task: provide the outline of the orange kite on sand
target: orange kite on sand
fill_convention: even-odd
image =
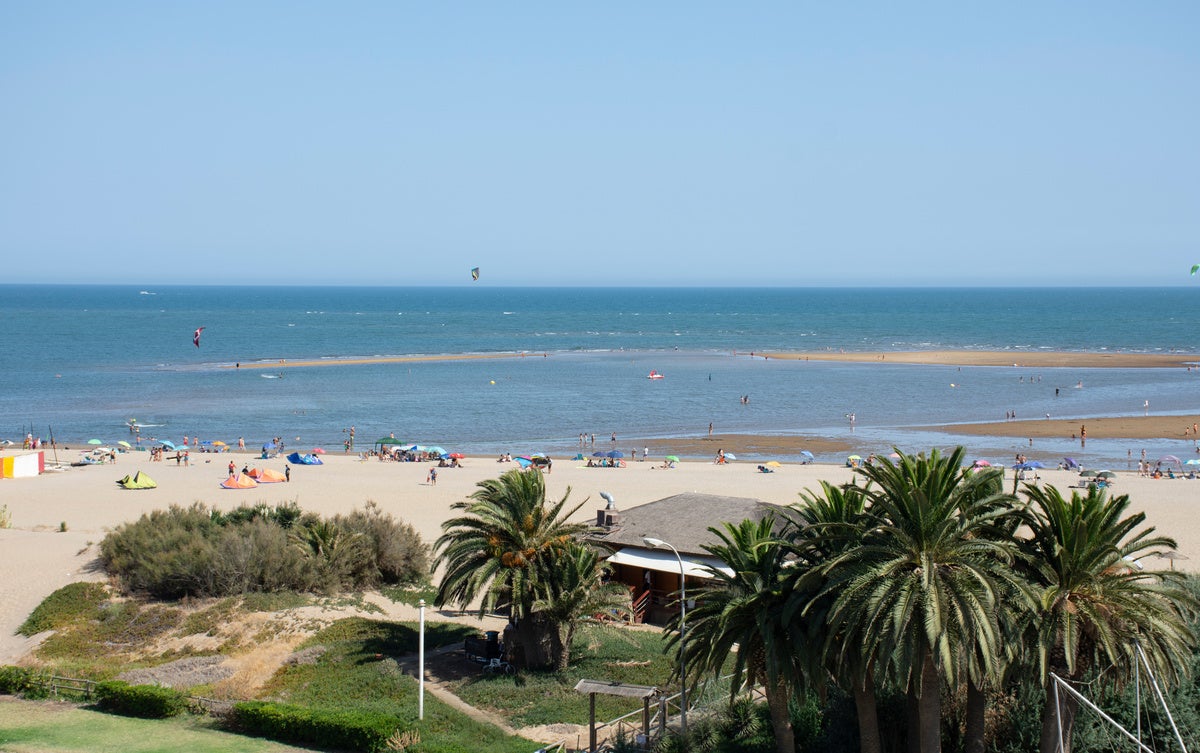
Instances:
[[[219,485],[226,489],[244,489],[255,488],[258,484],[254,479],[248,475],[239,473],[228,478]]]
[[[287,480],[284,474],[272,469],[261,469],[255,468],[249,470],[248,475],[255,479],[259,483],[273,483],[284,482]]]

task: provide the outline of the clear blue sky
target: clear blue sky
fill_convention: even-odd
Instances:
[[[462,285],[481,266],[481,285],[1200,285],[1187,271],[1200,257],[1200,2],[1118,2],[908,3],[815,3],[17,2],[0,3],[0,282],[63,282]]]

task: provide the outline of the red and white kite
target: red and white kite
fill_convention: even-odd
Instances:
[[[201,334],[205,327],[200,327],[195,330],[193,337],[193,342],[194,346],[198,348],[200,346],[200,342]]]

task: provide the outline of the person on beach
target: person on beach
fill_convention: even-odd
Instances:
[[[611,440],[614,444],[617,440],[617,435],[614,431],[611,435]]]
[[[724,464],[726,461],[725,455],[722,449],[718,449],[714,462],[716,464]]]
[[[284,473],[286,482],[290,482],[290,471],[291,473],[290,465],[285,464],[285,468]]]
[[[228,476],[232,478],[235,474],[235,463],[231,460],[228,465]]]
[[[190,454],[188,450],[184,450],[183,455],[183,463],[184,467],[189,467],[190,461]]]
[[[239,437],[238,442],[238,447],[240,451],[245,449],[245,444],[244,437]]]
[[[708,427],[708,436],[710,439],[713,435],[713,433],[714,427],[712,422],[709,422]]]
[[[427,483],[431,485],[436,485],[437,479],[437,471],[436,466],[431,467],[427,476]]]
[[[643,448],[642,462],[644,462],[647,458],[649,453],[649,449],[648,446]]]

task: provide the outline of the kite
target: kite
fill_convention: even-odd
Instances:
[[[195,347],[200,348],[200,340],[201,334],[205,327],[200,327],[195,330],[193,337],[193,343]]]
[[[479,274],[480,270],[479,267],[471,268],[471,276],[473,281],[477,281],[479,278]]]
[[[1191,269],[1191,276],[1195,276],[1198,270],[1200,270],[1200,264],[1194,264]]]

